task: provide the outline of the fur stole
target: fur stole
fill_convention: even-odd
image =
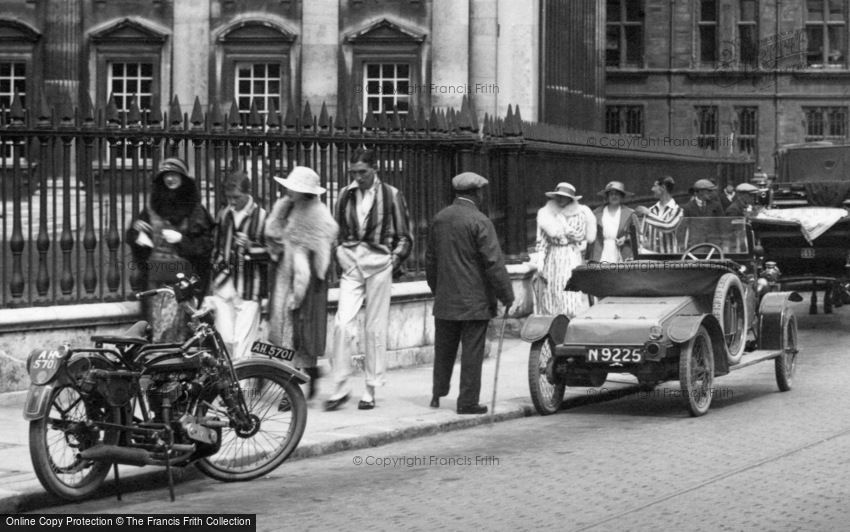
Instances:
[[[294,202],[287,196],[276,202],[266,223],[265,238],[273,254],[302,252],[312,258],[312,267],[319,279],[323,279],[329,267],[332,255],[332,249],[337,237],[339,228],[337,223],[326,206],[317,198],[304,202]]]
[[[555,239],[564,237],[567,233],[566,218],[578,214],[584,215],[585,229],[585,239],[589,242],[595,241],[596,235],[596,218],[592,211],[586,206],[576,202],[572,202],[562,209],[555,200],[550,200],[537,212],[537,227],[544,233],[551,238]]]

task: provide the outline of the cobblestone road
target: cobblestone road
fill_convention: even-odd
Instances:
[[[847,392],[850,381],[850,308],[840,308],[834,316],[805,316],[803,304],[797,306],[801,328],[799,340],[802,349],[794,391],[778,393],[771,363],[757,365],[718,379],[712,410],[703,418],[689,418],[677,394],[677,382],[647,393],[563,412],[546,418],[536,417],[286,464],[269,477],[245,484],[222,484],[207,480],[177,487],[177,504],[168,503],[167,490],[127,494],[124,501],[104,500],[50,509],[51,512],[119,512],[123,513],[222,512],[258,513],[260,530],[306,529],[435,530],[499,529],[638,530],[846,530],[850,514],[850,419]]]

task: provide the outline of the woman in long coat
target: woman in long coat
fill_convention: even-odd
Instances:
[[[610,181],[599,194],[606,198],[606,203],[594,210],[597,227],[597,237],[592,246],[589,260],[610,263],[622,262],[633,258],[633,251],[630,236],[630,229],[635,222],[634,215],[634,210],[621,204],[624,198],[633,194],[625,190],[624,183],[617,181]]]
[[[126,234],[133,256],[131,267],[131,283],[134,287],[148,290],[176,282],[176,273],[182,273],[189,277],[194,274],[202,280],[196,295],[204,295],[209,280],[210,258],[213,245],[213,220],[200,201],[200,194],[193,178],[188,175],[188,167],[180,158],[172,157],[162,161],[153,180],[149,203],[138,216]],[[188,318],[171,295],[159,294],[147,299],[144,303],[145,314],[153,329],[153,342],[181,342],[188,338],[190,332],[187,326]]]
[[[275,345],[297,351],[293,363],[306,371],[311,378],[309,393],[311,399],[315,392],[315,383],[318,378],[317,358],[325,354],[327,319],[327,275],[331,262],[332,252],[339,228],[328,208],[318,198],[326,190],[319,185],[319,177],[311,168],[295,167],[285,180],[275,176],[276,181],[286,188],[287,195],[277,201],[266,221],[265,236],[272,258],[276,263],[271,285],[272,292],[269,303],[269,341]]]
[[[571,277],[573,269],[583,262],[582,251],[596,239],[596,222],[592,212],[588,207],[579,203],[582,196],[577,196],[574,186],[563,182],[558,184],[555,191],[545,193],[551,199],[537,213],[537,242],[536,249],[539,259],[535,282],[536,286],[535,314],[563,314],[571,318],[589,305],[587,297],[584,293],[563,290],[567,282]]]

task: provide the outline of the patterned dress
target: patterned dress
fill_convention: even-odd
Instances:
[[[587,296],[581,292],[565,291],[564,289],[572,274],[574,268],[583,263],[581,249],[581,244],[586,240],[587,234],[588,216],[580,209],[571,214],[555,213],[550,210],[547,224],[538,224],[536,252],[543,259],[538,269],[538,288],[535,292],[535,313],[549,315],[563,314],[570,318],[589,306]]]

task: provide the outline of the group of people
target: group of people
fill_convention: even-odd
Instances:
[[[328,279],[334,263],[339,273],[339,295],[329,356],[334,387],[324,404],[325,410],[337,410],[350,399],[352,367],[359,357],[366,383],[357,409],[375,409],[377,389],[386,383],[387,339],[392,281],[402,275],[413,242],[408,211],[402,192],[379,178],[376,151],[359,147],[350,158],[349,173],[353,181],[340,190],[334,215],[319,197],[326,192],[317,173],[308,167],[296,166],[285,178],[275,177],[286,193],[267,212],[251,194],[251,178],[241,169],[230,170],[222,186],[227,204],[213,218],[202,205],[200,192],[184,161],[173,156],[162,161],[153,179],[149,199],[126,234],[140,278],[135,281],[149,290],[175,281],[177,272],[201,278],[198,297],[215,310],[216,327],[234,358],[250,357],[251,346],[259,336],[262,299],[268,298],[268,342],[295,352],[293,363],[311,377],[308,396],[315,396],[319,357],[326,354]],[[469,171],[452,179],[456,201],[436,215],[429,228],[425,270],[429,287],[435,295],[434,313],[436,336],[431,407],[439,408],[439,399],[447,394],[459,344],[463,350],[457,413],[480,414],[488,410],[479,403],[481,370],[488,321],[496,315],[497,299],[508,309],[515,300],[493,223],[480,210],[486,179]],[[159,294],[146,301],[145,308],[155,342],[180,342],[188,336],[188,318],[170,294]],[[359,311],[365,304],[365,328],[361,337],[364,356],[358,357],[351,338]]]
[[[756,198],[759,188],[749,183],[729,184],[717,195],[717,187],[711,180],[703,179],[696,181],[691,189],[692,196],[685,205],[680,206],[673,196],[676,184],[672,176],[664,176],[654,182],[652,191],[657,200],[651,207],[639,206],[633,209],[623,205],[623,199],[634,194],[626,190],[623,182],[611,181],[598,194],[604,198],[604,203],[593,211],[579,202],[582,198],[570,183],[560,182],[553,191],[544,193],[550,200],[537,212],[537,232],[535,262],[536,272],[533,278],[536,314],[563,314],[571,318],[589,305],[588,297],[580,292],[564,291],[575,267],[587,261],[613,263],[631,260],[634,256],[634,244],[631,240],[631,228],[641,219],[646,242],[655,252],[674,253],[681,251],[675,230],[685,217],[734,217],[754,215]]]

